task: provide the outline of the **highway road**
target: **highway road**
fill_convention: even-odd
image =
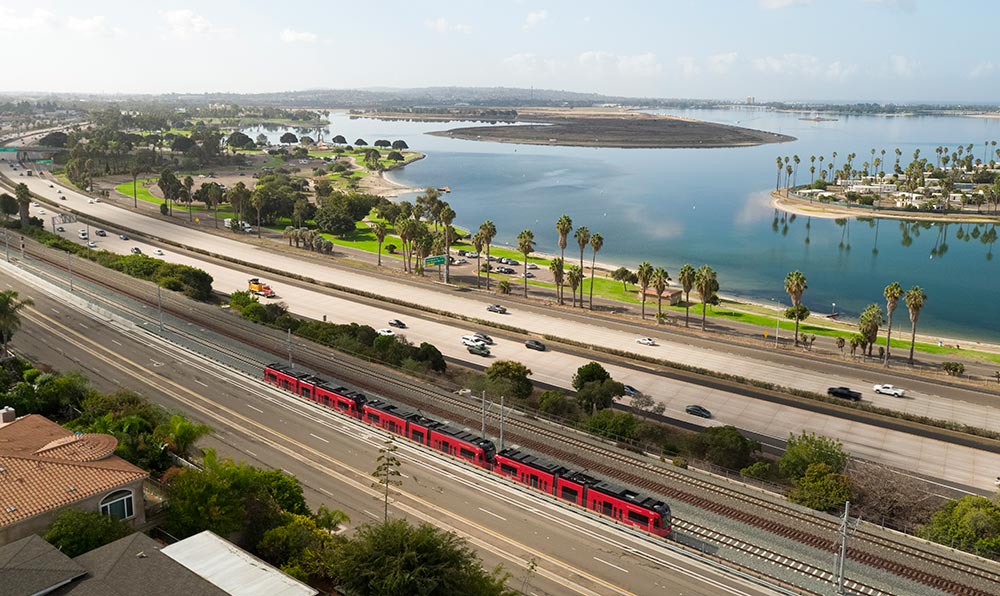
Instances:
[[[894,372],[872,379],[872,372],[796,358],[780,359],[723,343],[709,348],[688,339],[621,325],[606,326],[599,319],[567,318],[551,309],[511,304],[511,314],[503,315],[486,312],[485,306],[497,298],[486,294],[389,278],[338,266],[333,259],[318,260],[310,252],[290,253],[264,245],[241,243],[231,235],[211,233],[153,218],[103,202],[93,203],[86,197],[43,178],[23,177],[32,190],[54,201],[31,208],[51,219],[53,207],[68,207],[120,227],[178,244],[257,263],[336,284],[377,293],[528,330],[537,335],[551,335],[758,379],[790,387],[825,392],[826,387],[845,384],[864,391],[865,399],[879,405],[990,428],[1000,427],[994,395],[898,377]],[[607,365],[616,379],[634,386],[665,403],[668,413],[684,417],[684,407],[695,402],[712,410],[715,419],[704,424],[732,424],[778,440],[803,430],[839,438],[854,456],[899,467],[955,485],[990,491],[1000,466],[1000,454],[988,453],[849,421],[666,379],[643,365],[636,369]],[[380,329],[391,318],[402,318],[397,308],[379,308],[357,302],[349,295],[317,291],[262,274],[296,315],[333,321],[366,323]],[[489,331],[492,336],[503,338],[493,349],[494,357],[524,360],[534,372],[533,379],[567,388],[574,371],[589,360],[555,349],[542,353],[525,351],[522,338]],[[413,341],[430,341],[450,357],[486,365],[490,361],[467,353],[458,338],[471,328],[451,320],[408,316],[406,336]],[[213,275],[216,289],[227,292],[246,288],[246,278],[257,273],[205,260],[171,246],[163,246],[164,258],[201,267]],[[120,241],[112,228],[108,237],[97,240],[97,247],[122,252],[139,245],[145,253],[154,249],[151,244]],[[911,389],[905,399],[875,395],[870,389],[872,382],[888,382]],[[651,335],[659,341],[656,347],[635,344],[637,335]],[[66,235],[75,236],[78,225],[66,224]]]
[[[381,518],[382,496],[370,486],[378,450],[390,435],[291,396],[257,380],[233,373],[129,323],[109,321],[78,309],[67,295],[36,282],[25,286],[20,275],[0,274],[0,284],[36,301],[33,307],[23,312],[24,324],[13,343],[24,356],[59,370],[80,370],[105,392],[120,387],[137,391],[168,409],[179,410],[217,429],[207,444],[234,458],[284,469],[301,480],[313,507],[323,504],[342,509],[352,517],[351,527]],[[664,541],[621,529],[609,522],[422,447],[399,440],[404,485],[393,496],[389,514],[432,523],[468,538],[489,566],[502,563],[514,575],[513,584],[531,594],[717,594],[758,595],[775,593],[727,575],[703,562],[673,552]],[[532,561],[536,570],[526,572]]]

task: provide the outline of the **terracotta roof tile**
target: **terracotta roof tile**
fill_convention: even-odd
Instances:
[[[114,455],[90,461],[80,461],[93,458],[106,450],[109,444],[106,440],[74,439],[74,433],[40,416],[29,415],[0,427],[0,527],[116,488],[147,476],[145,471]],[[51,444],[61,439],[70,439],[63,443]]]

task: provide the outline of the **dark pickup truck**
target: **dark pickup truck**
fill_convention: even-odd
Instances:
[[[830,387],[827,392],[828,396],[856,401],[860,401],[862,396],[860,392],[854,391],[846,387]]]

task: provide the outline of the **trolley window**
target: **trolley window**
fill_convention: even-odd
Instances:
[[[501,463],[500,468],[502,473],[506,475],[515,476],[517,475],[517,468],[505,463]]]
[[[633,511],[628,511],[628,520],[638,525],[643,526],[649,526],[649,519],[646,515]]]
[[[471,459],[476,459],[476,454],[472,451],[464,448],[460,448],[459,453],[462,458]]]
[[[565,500],[576,502],[578,501],[579,492],[576,489],[566,486],[561,487],[561,492],[560,497]]]
[[[425,443],[425,434],[421,431],[417,430],[413,430],[411,434],[412,434],[412,440],[421,443]]]

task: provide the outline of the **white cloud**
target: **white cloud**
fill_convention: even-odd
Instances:
[[[530,12],[527,16],[522,28],[525,30],[529,30],[534,28],[546,20],[548,15],[546,10],[542,10],[538,11]]]
[[[502,65],[518,74],[528,75],[552,74],[561,70],[561,65],[557,60],[551,59],[545,59],[531,53],[517,53],[502,60]]]
[[[842,82],[852,77],[858,70],[857,66],[852,64],[846,64],[836,61],[827,66],[824,72],[825,76],[829,79]]]
[[[915,0],[864,0],[865,3],[878,5],[893,10],[904,12],[911,13],[916,11],[916,4]]]
[[[298,31],[286,28],[281,31],[280,38],[283,43],[315,43],[319,37],[315,34],[310,32]]]
[[[765,74],[815,79],[821,77],[836,81],[844,81],[855,75],[859,69],[856,65],[837,61],[827,64],[822,63],[817,57],[806,54],[791,53],[778,56],[770,56],[752,59],[752,65],[754,69]]]
[[[106,35],[113,34],[104,16],[94,16],[85,18],[71,17],[66,20],[66,26],[69,30],[91,36]]]
[[[695,77],[700,72],[700,68],[698,67],[694,58],[690,57],[680,57],[675,60],[681,69],[681,73],[684,78],[689,79]]]
[[[890,57],[890,61],[893,72],[898,76],[908,78],[912,76],[916,70],[917,64],[913,61],[904,56],[898,55],[894,55]]]
[[[663,69],[655,54],[647,53],[632,55],[622,55],[601,51],[587,51],[579,54],[577,61],[587,74],[594,75],[613,75],[645,78],[657,76],[662,73]]]
[[[16,10],[4,7],[0,7],[0,30],[6,30],[21,33],[29,33],[49,28],[52,23],[54,15],[46,10],[36,8],[29,12],[22,10]]]
[[[708,69],[715,74],[723,75],[728,73],[739,55],[735,51],[711,56],[708,59]]]
[[[988,77],[992,75],[996,72],[998,67],[995,63],[988,61],[984,61],[976,64],[969,72],[969,76],[972,78],[977,78]]]
[[[426,27],[439,33],[457,32],[458,33],[471,33],[471,26],[459,23],[449,23],[443,16],[436,19],[427,19],[424,23]]]
[[[168,36],[178,39],[187,39],[226,32],[214,26],[205,18],[188,9],[180,9],[169,11],[161,11],[161,15],[166,23]]]
[[[813,0],[759,0],[759,5],[763,8],[770,10],[787,8],[788,7],[800,5],[809,5],[813,3]]]

